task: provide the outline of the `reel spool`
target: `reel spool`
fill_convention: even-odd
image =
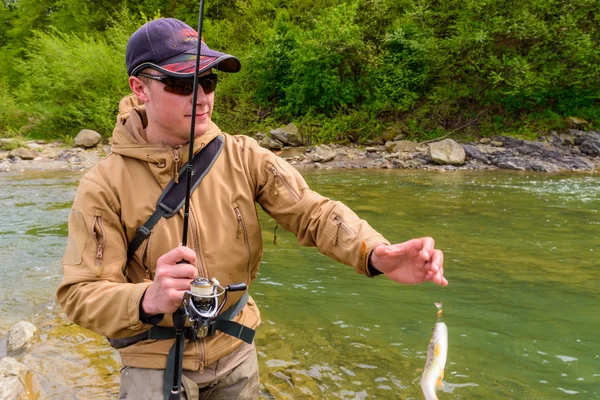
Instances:
[[[200,277],[195,279],[191,282],[191,289],[185,292],[183,299],[183,306],[185,313],[189,319],[196,334],[200,338],[206,337],[209,333],[210,326],[218,317],[227,300],[227,293],[230,291],[241,291],[246,290],[247,286],[244,282],[222,287],[215,277],[209,279]]]

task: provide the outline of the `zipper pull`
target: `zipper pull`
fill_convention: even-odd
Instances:
[[[179,183],[179,178],[178,174],[180,158],[179,151],[179,147],[178,147],[174,149],[174,158],[173,156],[174,163],[173,172],[174,176],[174,180],[176,184]]]
[[[280,176],[278,171],[277,170],[277,169],[272,166],[269,169],[271,172],[276,178],[276,180],[279,179]],[[278,186],[274,185],[274,191],[273,193],[276,197],[278,194],[278,192],[277,187]]]
[[[337,215],[333,220],[336,225],[337,225],[336,234],[335,236],[333,245],[336,246],[337,246],[339,234],[339,232],[341,225],[341,220]]]
[[[240,236],[241,238],[242,232],[243,221],[241,213],[239,210],[240,209],[236,207],[234,210],[238,221],[238,230],[237,237],[239,240]]]

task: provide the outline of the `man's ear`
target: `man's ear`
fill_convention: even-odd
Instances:
[[[145,103],[149,102],[149,98],[146,92],[147,88],[139,78],[134,76],[130,76],[132,77],[129,77],[129,84],[132,91],[141,101]]]

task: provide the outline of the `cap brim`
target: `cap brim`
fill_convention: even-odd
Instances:
[[[169,76],[181,78],[193,77],[196,64],[196,58],[195,54],[180,54],[180,55],[164,61],[159,65],[151,63],[144,63],[135,68],[131,75],[134,75],[146,68],[151,68],[161,72]],[[235,57],[231,55],[218,52],[219,56],[207,56],[201,55],[198,68],[198,73],[202,73],[212,68],[225,72],[233,73],[238,72],[241,68],[241,62]]]

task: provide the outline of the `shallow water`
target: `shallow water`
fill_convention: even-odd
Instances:
[[[305,177],[314,190],[344,202],[394,242],[425,235],[433,236],[444,251],[448,289],[431,285],[401,286],[383,278],[367,279],[319,254],[316,249],[298,247],[292,234],[277,229],[277,245],[272,245],[274,222],[262,213],[265,256],[256,282],[249,288],[261,309],[263,324],[257,332],[263,398],[391,398],[420,399],[419,381],[431,328],[435,321],[435,300],[444,302],[444,319],[449,329],[449,350],[444,392],[438,392],[440,399],[483,399],[498,398],[535,399],[600,398],[600,320],[597,307],[600,290],[600,210],[600,177],[596,175],[557,175],[505,172],[456,172],[443,174],[418,171],[305,171]],[[57,173],[0,177],[0,333],[22,318],[41,326],[42,339],[25,361],[33,367],[46,393],[57,398],[114,398],[118,390],[119,358],[101,338],[66,322],[52,299],[61,274],[60,260],[66,241],[66,219],[80,174]]]

